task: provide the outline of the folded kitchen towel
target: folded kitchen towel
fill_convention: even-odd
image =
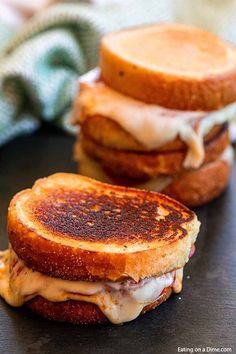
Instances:
[[[41,12],[26,23],[23,28],[19,31],[0,55],[0,146],[18,135],[30,133],[39,127],[42,121],[48,121],[67,130],[72,131],[69,120],[72,101],[78,89],[78,76],[97,65],[99,41],[101,37],[105,32],[129,26],[170,20],[171,13],[168,0],[122,0],[112,2],[103,6],[98,6],[86,4],[62,4],[53,6]]]

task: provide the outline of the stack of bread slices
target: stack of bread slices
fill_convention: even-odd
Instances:
[[[79,163],[79,172],[104,182],[147,189],[161,192],[171,196],[189,206],[196,206],[206,203],[221,194],[228,184],[233,160],[233,152],[229,137],[229,124],[236,116],[236,50],[212,34],[201,29],[179,24],[159,24],[151,26],[130,29],[106,35],[101,42],[99,67],[80,79],[80,91],[75,101],[73,121],[81,127],[75,147],[75,156]]]

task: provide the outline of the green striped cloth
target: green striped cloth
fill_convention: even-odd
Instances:
[[[1,54],[0,61],[0,146],[18,135],[30,133],[37,129],[43,121],[52,122],[68,131],[72,131],[69,120],[72,101],[78,89],[78,76],[97,65],[99,40],[105,32],[125,27],[142,24],[169,20],[170,13],[167,0],[121,0],[108,6],[97,6],[77,4],[57,5],[49,8],[30,20],[13,39]]]

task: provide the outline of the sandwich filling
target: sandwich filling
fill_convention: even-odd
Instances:
[[[110,174],[108,174],[98,161],[88,155],[84,150],[80,144],[76,149],[76,158],[80,165],[80,172],[84,175],[106,183],[113,184],[119,184],[117,179],[113,178]],[[142,182],[143,181],[136,182],[131,180],[129,184],[127,180],[122,180],[122,185],[127,185],[138,188],[143,189],[155,191],[159,192],[164,190],[172,181],[172,176],[166,176],[162,175]]]
[[[236,120],[236,103],[231,104],[217,111],[208,112],[200,111],[184,111],[169,109],[159,106],[143,102],[122,94],[112,89],[99,79],[101,74],[97,68],[80,79],[81,87],[78,103],[79,112],[75,114],[80,117],[81,124],[88,117],[94,115],[100,115],[113,120],[118,124],[144,146],[150,150],[156,149],[175,139],[179,136],[182,141],[186,143],[188,150],[184,163],[184,167],[189,168],[196,168],[200,167],[204,160],[205,155],[204,148],[204,137],[215,125]]]
[[[69,300],[73,300],[89,302],[97,305],[104,314],[111,322],[116,324],[133,320],[139,315],[146,306],[161,298],[166,287],[172,287],[173,292],[177,293],[181,291],[182,287],[183,268],[170,272],[158,277],[145,278],[137,283],[130,279],[119,282],[99,281],[72,281],[51,277],[28,268],[21,259],[19,259],[15,252],[11,249],[0,253],[0,294],[11,306],[21,306],[26,302],[39,295],[51,302],[60,302]]]
[[[83,149],[80,144],[76,150],[76,158],[79,162],[80,166],[80,170],[82,174],[87,176],[101,181],[105,183],[117,184],[118,181],[112,178],[112,176],[106,172],[99,162],[89,156]],[[155,191],[160,192],[164,191],[171,183],[173,181],[173,177],[166,175],[161,175],[142,182],[135,182],[131,180],[129,184],[127,180],[122,181],[122,185],[123,184],[127,183],[127,185],[142,189]],[[234,150],[232,146],[228,146],[219,157],[218,159],[225,162],[231,166],[232,166],[234,159]]]

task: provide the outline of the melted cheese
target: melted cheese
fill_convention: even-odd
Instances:
[[[159,277],[147,278],[137,283],[130,280],[122,282],[100,282],[78,281],[71,281],[54,278],[32,270],[27,267],[17,256],[11,249],[4,252],[0,252],[0,295],[4,298],[6,302],[13,306],[21,306],[27,301],[39,295],[52,302],[59,302],[69,300],[75,300],[89,302],[96,304],[111,322],[116,324],[133,320],[140,314],[144,307],[160,298],[164,289],[173,285],[173,291],[179,292],[180,287],[180,281],[182,284],[181,270],[169,273]]]
[[[220,157],[220,160],[226,161],[230,166],[232,166],[234,161],[234,157],[235,155],[234,150],[232,146],[228,146],[230,147],[226,148]]]
[[[123,129],[129,133],[139,142],[151,151],[179,137],[185,142],[188,147],[188,151],[184,163],[184,167],[189,168],[196,168],[200,167],[204,160],[204,145],[203,138],[214,126],[228,121],[232,121],[236,119],[236,102],[218,111],[211,112],[193,111],[181,111],[169,109],[155,105],[145,103],[122,94],[108,87],[104,82],[95,80],[99,77],[99,72],[97,69],[81,77],[81,89],[78,102],[79,115],[81,122],[89,116],[97,114],[111,119],[120,125]]]
[[[183,275],[183,268],[179,268],[181,269],[176,270],[176,274],[175,279],[173,286],[173,291],[176,293],[180,293],[182,289]]]
[[[236,143],[236,122],[232,122],[230,126],[230,138],[233,143]]]

